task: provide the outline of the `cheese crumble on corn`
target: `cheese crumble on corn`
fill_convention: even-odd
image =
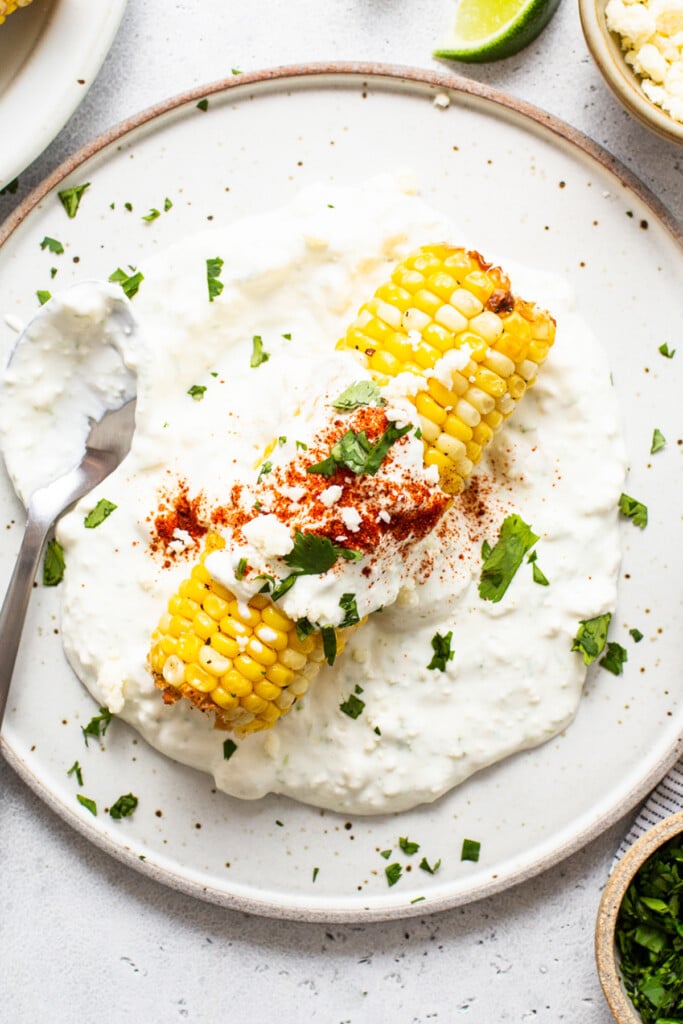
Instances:
[[[512,295],[508,276],[474,252],[442,245],[423,246],[398,265],[390,278],[362,308],[337,347],[356,350],[381,388],[400,373],[413,373],[422,383],[413,397],[424,445],[424,465],[437,467],[441,489],[452,496],[461,491],[485,448],[532,383],[554,340],[555,324],[550,314]],[[245,603],[211,577],[204,561],[211,552],[226,545],[221,535],[209,534],[203,556],[172,597],[152,639],[149,667],[168,704],[185,697],[201,710],[214,712],[216,727],[242,735],[272,727],[303,696],[326,658],[319,629],[301,639],[295,623],[266,595],[256,595]],[[337,654],[341,652],[351,627],[335,630]]]

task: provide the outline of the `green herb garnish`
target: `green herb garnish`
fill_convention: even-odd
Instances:
[[[623,665],[628,659],[627,651],[619,643],[609,641],[606,646],[606,653],[599,663],[603,667],[615,675],[621,675],[623,672]]]
[[[45,236],[40,244],[41,251],[47,249],[52,253],[57,254],[64,254],[64,247],[61,242],[49,236]]]
[[[67,772],[67,775],[75,775],[77,782],[79,787],[83,785],[83,779],[82,770],[80,764],[78,760],[76,760],[71,767]]]
[[[164,208],[164,212],[168,212],[173,206],[173,204],[171,200],[167,197],[164,201],[163,208]]]
[[[495,545],[489,549],[483,561],[479,586],[479,597],[496,603],[500,601],[507,590],[525,555],[539,539],[519,515],[511,514],[504,519],[499,532],[499,538]]]
[[[423,857],[419,865],[420,869],[421,869],[430,874],[434,875],[441,865],[441,859],[437,859],[433,865],[430,865],[426,857]]]
[[[203,112],[207,111],[209,106],[209,102],[207,98],[204,98],[197,102],[196,107]]]
[[[90,812],[93,816],[97,816],[97,807],[95,801],[87,797],[82,794],[77,794],[77,798],[78,802]]]
[[[356,597],[353,593],[344,593],[338,602],[341,608],[345,613],[344,617],[340,624],[340,628],[345,628],[356,624],[361,620],[358,611]]]
[[[380,855],[385,859],[389,859],[392,853],[392,849],[386,849],[382,851],[381,850]]]
[[[350,411],[362,406],[372,405],[379,406],[386,406],[386,401],[382,398],[380,388],[374,381],[364,380],[352,384],[348,387],[332,402],[332,406],[339,410]]]
[[[194,384],[187,390],[187,394],[192,397],[196,402],[202,399],[207,389],[207,386],[198,385]]]
[[[666,444],[666,439],[662,433],[658,428],[655,428],[653,432],[650,454],[654,454],[664,448]]]
[[[270,359],[270,354],[264,350],[263,345],[262,337],[258,335],[254,335],[252,339],[252,354],[250,360],[250,368],[256,368]]]
[[[121,268],[117,268],[109,277],[109,281],[120,284],[125,295],[130,299],[138,292],[141,283],[144,279],[143,274],[132,267],[129,268],[134,272],[129,275]]]
[[[161,212],[155,208],[151,208],[148,214],[144,215],[142,218],[144,222],[150,223],[155,220],[161,216]]]
[[[273,468],[272,462],[267,460],[261,465],[259,473],[257,479],[257,483],[260,482],[263,476],[267,475],[271,473]]]
[[[98,501],[96,505],[84,518],[84,526],[89,529],[98,527],[118,506],[104,498]]]
[[[135,810],[138,804],[138,798],[130,792],[128,794],[120,796],[112,806],[109,812],[111,817],[116,820],[131,816]]]
[[[317,878],[319,873],[319,868],[314,866],[312,876],[312,881],[315,882]]]
[[[85,727],[80,727],[87,747],[89,737],[101,738],[105,735],[112,719],[112,714],[108,708],[103,706],[99,708],[100,714],[93,717]]]
[[[307,468],[307,472],[331,477],[339,468],[348,469],[356,475],[366,474],[375,475],[378,471],[391,446],[413,428],[411,423],[398,429],[395,423],[390,423],[387,429],[373,445],[369,440],[365,431],[357,432],[349,429],[332,447],[329,456],[324,460]]]
[[[464,838],[461,853],[461,861],[471,861],[476,862],[479,860],[481,845],[479,841]]]
[[[248,562],[246,556],[239,559],[237,567],[235,572],[235,576],[236,580],[242,580],[245,574]]]
[[[349,717],[353,719],[357,719],[363,711],[366,703],[354,694],[350,694],[346,700],[339,705],[340,710]]]
[[[58,196],[69,218],[73,219],[76,215],[83,195],[85,191],[90,185],[89,182],[82,185],[72,187],[68,189],[58,192]]]
[[[209,301],[212,302],[222,293],[224,285],[219,279],[224,263],[220,257],[206,259],[206,272]]]
[[[636,628],[629,629],[630,634],[635,643],[639,643],[643,639],[644,635],[640,630]]]
[[[51,299],[51,292],[48,290],[36,290],[36,296],[41,306],[43,305]]]
[[[572,644],[571,650],[581,652],[585,666],[589,665],[601,654],[605,647],[607,634],[612,614],[609,612],[588,620],[580,620],[579,628]]]
[[[675,355],[676,349],[670,350],[667,343],[665,342],[659,346],[658,351],[666,358],[671,359]]]
[[[322,626],[321,633],[323,645],[323,650],[327,663],[331,666],[334,664],[337,652],[337,641],[336,632],[333,626]]]
[[[400,847],[406,855],[410,856],[416,853],[420,848],[419,844],[411,841],[406,837],[399,837],[399,845]]]
[[[540,568],[534,559],[532,566],[532,577],[534,582],[540,585],[545,586],[549,586],[549,581]]]
[[[339,557],[354,561],[359,560],[362,554],[356,550],[338,547],[329,538],[312,533],[304,533],[296,530],[293,549],[284,558],[285,563],[302,575],[312,575],[325,573],[335,564]]]
[[[642,529],[647,526],[648,518],[648,510],[646,506],[637,500],[622,492],[619,501],[619,511],[626,517],[631,519],[634,525]]]
[[[296,620],[295,626],[298,639],[302,642],[314,631],[314,627],[308,618],[303,617]]]
[[[437,632],[432,638],[431,643],[434,653],[430,662],[427,666],[428,669],[445,671],[447,662],[453,659],[454,653],[451,648],[451,644],[453,634],[450,630],[446,635],[442,635]]]
[[[385,868],[385,873],[389,887],[395,885],[399,880],[402,874],[402,866],[397,862],[395,862]]]
[[[43,561],[43,572],[42,581],[44,586],[57,586],[62,580],[64,575],[65,563],[63,548],[54,537],[49,542],[46,548]]]

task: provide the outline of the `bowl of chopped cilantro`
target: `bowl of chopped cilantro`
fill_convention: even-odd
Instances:
[[[683,812],[666,818],[641,836],[618,862],[605,886],[597,916],[595,949],[598,972],[606,999],[618,1024],[681,1024],[683,1020]]]

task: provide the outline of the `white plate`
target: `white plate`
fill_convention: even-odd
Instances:
[[[425,194],[488,253],[515,253],[520,261],[564,273],[575,287],[580,308],[609,348],[631,459],[629,491],[651,507],[646,531],[623,522],[624,571],[611,635],[629,649],[623,677],[592,669],[577,719],[564,735],[483,772],[443,799],[407,814],[350,820],[275,797],[247,804],[214,792],[210,779],[162,758],[121,722],[112,723],[102,751],[96,742],[86,748],[80,731],[97,709],[65,663],[58,634],[58,592],[36,589],[4,728],[3,751],[20,775],[70,823],[111,853],[168,884],[221,904],[270,915],[335,920],[386,918],[429,912],[491,894],[559,861],[633,807],[677,757],[681,730],[680,531],[681,488],[677,446],[683,349],[670,361],[657,352],[659,344],[680,345],[683,246],[676,228],[652,196],[600,149],[544,115],[483,86],[444,74],[376,67],[338,66],[274,70],[207,87],[208,111],[197,110],[199,90],[143,114],[86,148],[39,188],[0,230],[3,313],[26,319],[36,308],[35,290],[52,287],[48,268],[57,266],[59,286],[133,263],[144,271],[146,254],[196,228],[283,203],[306,181],[357,182],[376,172],[411,165]],[[442,868],[432,878],[414,864],[389,889],[379,851],[389,848],[406,867],[411,861],[396,850],[400,835],[416,840],[430,863],[441,857]],[[7,575],[19,542],[21,511],[5,480],[0,505],[9,528],[0,530],[0,556]],[[67,219],[55,191],[90,181],[75,220]],[[116,823],[105,812],[106,805],[130,790],[141,800],[133,817]],[[76,802],[77,782],[66,771],[77,758],[84,769],[83,791],[101,808],[96,819]],[[482,842],[479,863],[459,860],[464,837]],[[46,234],[68,247],[61,257],[39,249]],[[166,196],[174,206],[151,224],[141,220],[151,207],[161,208]],[[655,426],[669,439],[666,450],[649,456]],[[2,323],[0,341],[6,351],[14,334]],[[627,633],[634,626],[646,635],[636,646]],[[447,110],[433,103],[438,95],[451,98]]]
[[[84,97],[108,53],[125,9],[126,0],[35,0],[30,6],[12,14],[0,28],[0,137],[5,141],[0,148],[0,188],[10,182],[38,156],[55,137]]]

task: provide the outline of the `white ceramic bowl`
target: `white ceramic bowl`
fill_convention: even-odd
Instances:
[[[618,38],[608,30],[605,15],[607,0],[579,0],[579,10],[584,35],[589,49],[608,86],[626,109],[645,126],[670,141],[683,145],[683,123],[677,121],[647,98],[643,91],[638,77],[627,63]]]
[[[614,869],[605,887],[598,909],[595,938],[595,951],[598,973],[605,996],[617,1024],[642,1024],[642,1019],[627,994],[622,981],[615,944],[615,926],[623,898],[633,878],[648,858],[665,843],[683,832],[683,811],[666,818],[641,836],[624,855]]]

